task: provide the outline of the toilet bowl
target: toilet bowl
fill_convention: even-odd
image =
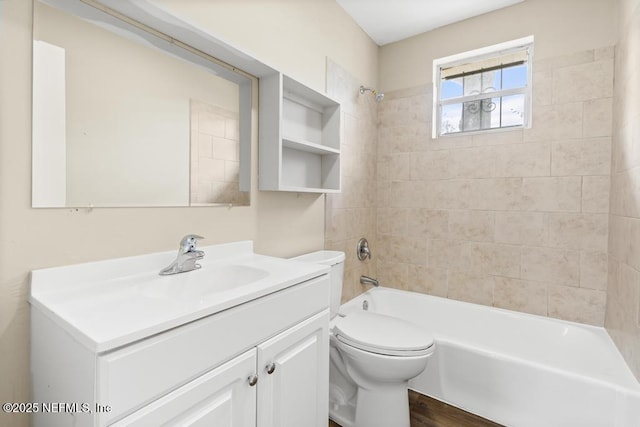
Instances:
[[[418,326],[396,318],[362,310],[345,316],[339,314],[344,266],[344,253],[335,251],[320,251],[294,258],[297,260],[331,265],[331,273],[330,376],[329,417],[344,427],[409,427],[408,381],[423,372],[434,349],[434,340],[432,335]]]

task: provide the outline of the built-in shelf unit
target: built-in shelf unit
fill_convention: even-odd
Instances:
[[[259,190],[329,193],[340,192],[340,104],[334,100],[313,90],[281,73],[276,73],[260,78],[259,135]]]

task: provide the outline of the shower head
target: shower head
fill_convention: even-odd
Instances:
[[[361,95],[367,93],[365,92],[370,92],[374,95],[376,102],[381,102],[384,98],[384,93],[380,93],[378,92],[374,89],[362,86],[360,86],[359,91]]]

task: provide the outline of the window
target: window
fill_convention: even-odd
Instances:
[[[434,137],[446,135],[487,131],[499,129],[529,127],[531,108],[531,66],[533,50],[533,36],[528,37],[440,59],[434,60]]]

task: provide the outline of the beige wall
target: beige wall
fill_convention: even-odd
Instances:
[[[619,38],[616,49],[614,101],[614,127],[612,152],[611,205],[609,233],[609,285],[608,289],[605,326],[635,375],[640,381],[640,254],[638,250],[640,241],[640,132],[640,0],[619,0]]]
[[[153,0],[175,14],[211,30],[212,34],[268,65],[284,72],[294,79],[320,91],[325,91],[326,60],[317,52],[323,52],[364,84],[377,85],[378,48],[362,30],[354,28],[355,23],[334,0],[217,0],[207,1]],[[230,15],[238,19],[228,19]]]
[[[388,91],[419,86],[431,82],[433,59],[531,35],[535,35],[535,55],[537,59],[550,58],[599,47],[612,46],[615,42],[615,0],[527,0],[513,6],[447,26],[395,43],[384,46],[380,49],[380,86],[383,91]]]
[[[258,252],[280,256],[289,256],[323,248],[324,243],[324,197],[316,195],[257,192],[257,119],[254,115],[252,204],[248,207],[218,208],[145,208],[77,210],[73,209],[30,209],[31,119],[31,49],[32,5],[26,0],[2,0],[0,7],[0,93],[0,243],[0,401],[28,402],[29,310],[27,302],[29,270],[38,268],[173,249],[182,235],[193,232],[206,236],[205,244],[254,238]],[[326,56],[334,58],[365,82],[376,80],[377,48],[332,0],[312,1],[307,7],[295,7],[289,0],[272,0],[266,6],[254,5],[264,13],[250,13],[235,4],[252,2],[218,2],[220,8],[209,14],[219,21],[202,24],[207,28],[224,28],[225,38],[273,66],[320,90],[324,89]],[[0,412],[0,426],[27,426],[27,416],[9,415]],[[206,2],[192,2],[183,8],[202,6]],[[175,2],[174,8],[182,10],[183,5]],[[254,100],[254,112],[257,108],[257,91]]]

